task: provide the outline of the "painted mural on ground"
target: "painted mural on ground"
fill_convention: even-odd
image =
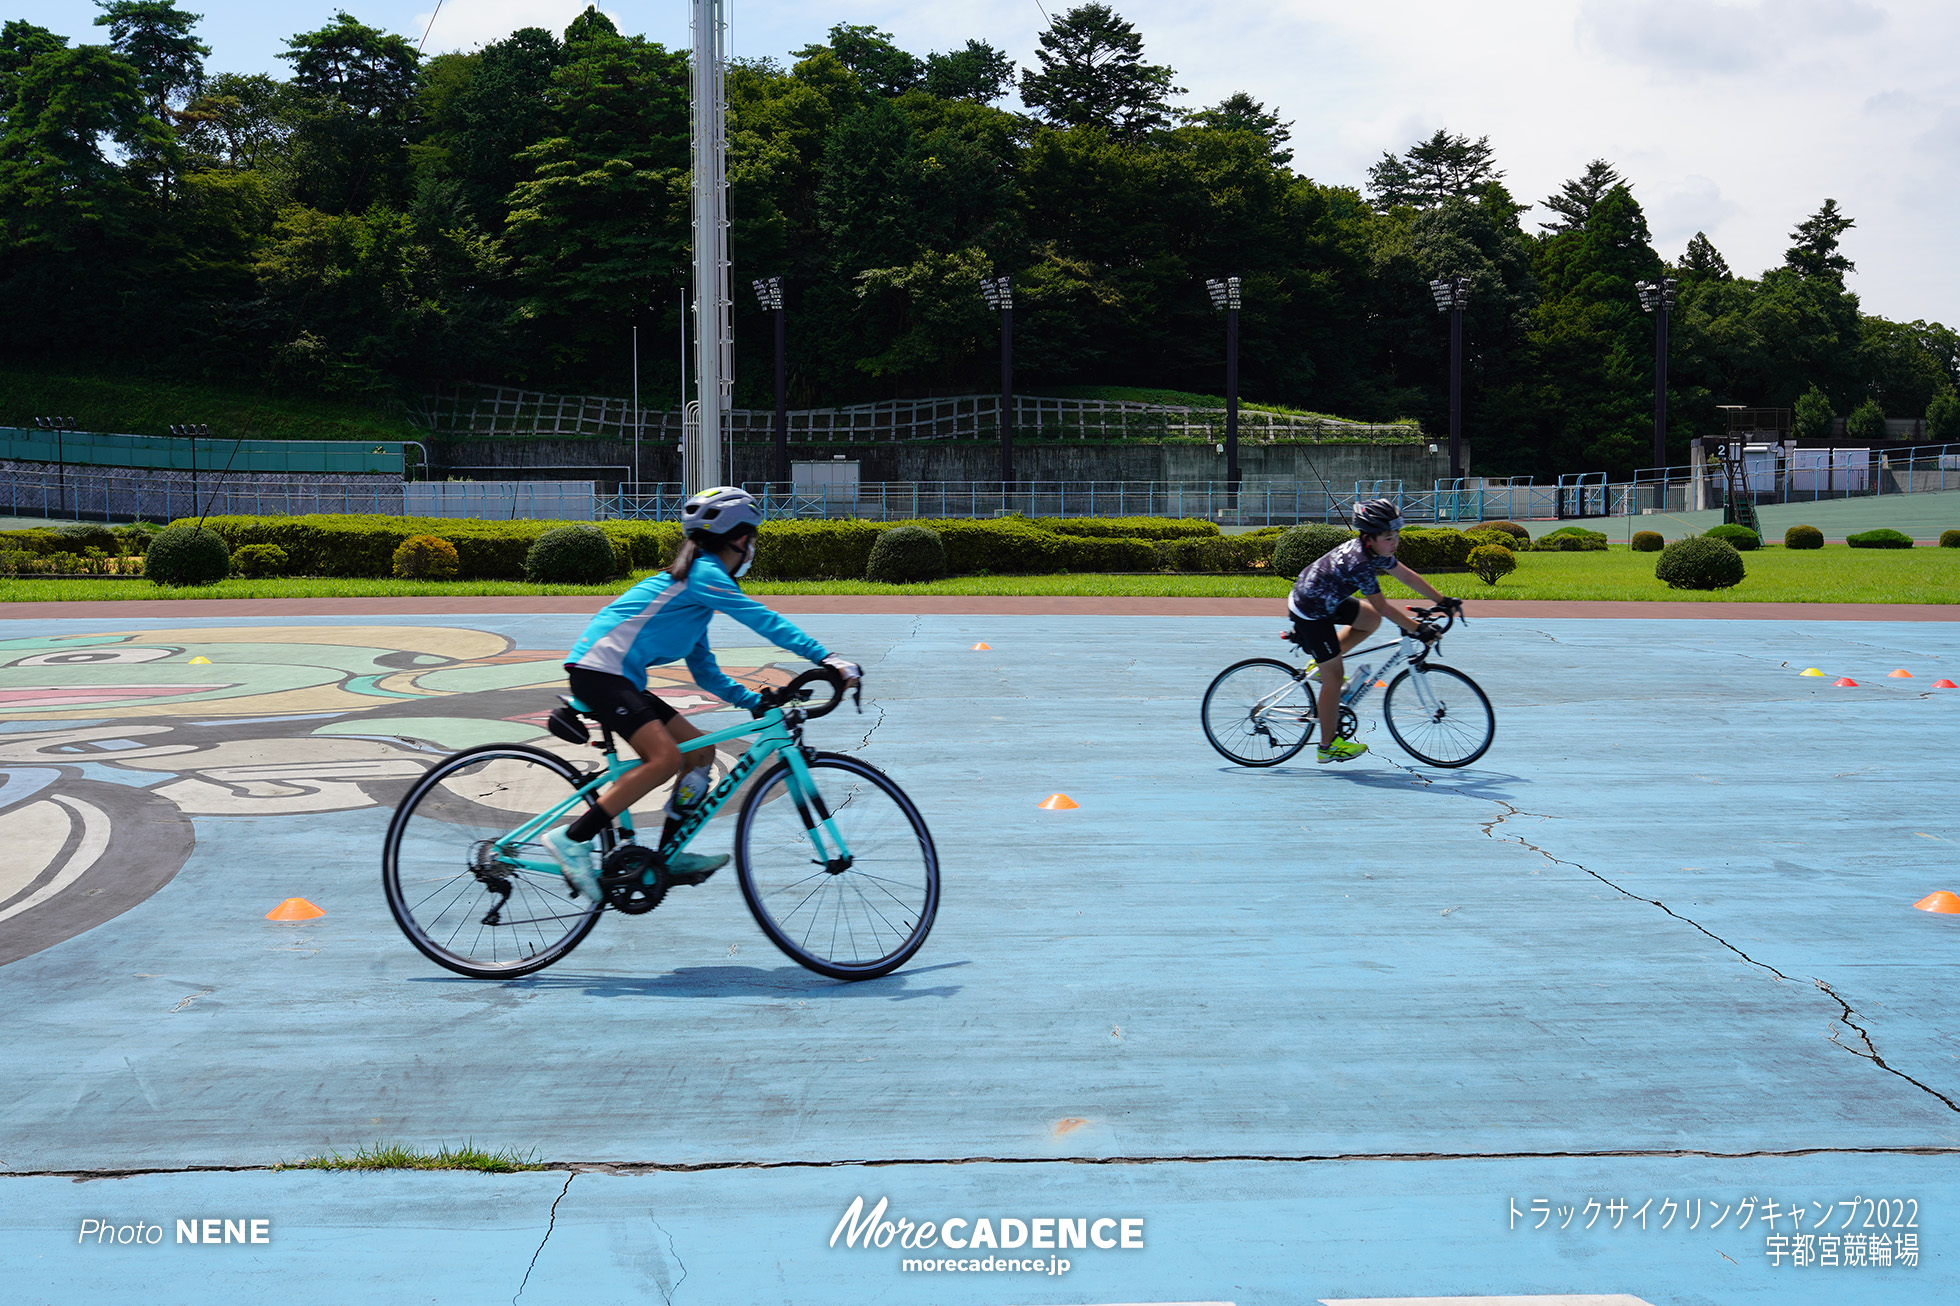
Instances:
[[[597,753],[550,737],[542,723],[564,689],[563,650],[518,649],[505,637],[467,627],[295,626],[247,628],[214,627],[0,640],[0,844],[14,853],[0,869],[0,965],[42,950],[127,911],[168,883],[191,855],[197,821],[315,815],[394,805],[411,781],[442,755],[477,743],[526,742],[589,763]],[[724,709],[679,667],[653,669],[648,687],[687,716]],[[724,670],[751,686],[788,682],[773,647],[717,649]],[[656,812],[664,791],[645,802]]]

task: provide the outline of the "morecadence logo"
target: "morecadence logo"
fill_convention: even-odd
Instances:
[[[942,1248],[969,1253],[965,1258],[905,1258],[900,1268],[913,1271],[1019,1271],[1057,1275],[1067,1273],[1071,1262],[1056,1256],[1020,1258],[996,1256],[992,1253],[1025,1248],[1030,1251],[1084,1249],[1133,1251],[1144,1249],[1144,1217],[1109,1215],[955,1215],[929,1220],[890,1217],[889,1198],[881,1198],[867,1211],[864,1197],[856,1196],[831,1233],[829,1246],[862,1249],[883,1249],[895,1246],[911,1252]]]

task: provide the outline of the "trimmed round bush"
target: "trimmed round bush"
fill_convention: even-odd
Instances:
[[[1634,533],[1630,539],[1630,549],[1637,552],[1660,552],[1665,546],[1665,539],[1659,532],[1643,530]]]
[[[1950,529],[1942,532],[1939,541],[1939,547],[1948,548],[1960,548],[1960,529]]]
[[[1739,552],[1725,540],[1705,535],[1676,541],[1662,550],[1655,572],[1657,578],[1673,589],[1714,590],[1732,587],[1743,580],[1746,573]]]
[[[1340,526],[1318,523],[1309,523],[1290,528],[1280,535],[1274,549],[1273,570],[1275,575],[1296,576],[1308,566],[1336,546],[1356,537],[1356,532]]]
[[[615,553],[605,534],[596,526],[579,524],[553,528],[545,532],[530,546],[525,559],[525,579],[531,583],[548,584],[599,584],[611,578],[618,568]]]
[[[1473,572],[1487,585],[1494,586],[1500,578],[1516,570],[1516,555],[1511,549],[1495,544],[1482,544],[1472,550],[1468,558],[1468,564]]]
[[[1529,542],[1531,538],[1529,529],[1519,523],[1508,521],[1502,521],[1481,523],[1476,530],[1494,530],[1501,531],[1521,542]]]
[[[1824,536],[1820,530],[1812,526],[1800,524],[1787,529],[1784,539],[1784,545],[1787,549],[1798,550],[1810,550],[1821,549],[1824,544]]]
[[[1740,552],[1752,551],[1760,546],[1761,538],[1757,533],[1742,525],[1730,523],[1716,526],[1704,533],[1707,537],[1725,540]]]
[[[865,573],[867,581],[894,584],[906,584],[934,580],[944,577],[947,571],[944,543],[938,532],[928,527],[905,525],[880,532],[873,544]]]
[[[392,572],[395,577],[407,579],[448,580],[456,576],[460,567],[459,556],[453,544],[438,536],[423,534],[405,539],[392,555]]]
[[[162,531],[152,540],[146,555],[145,575],[158,585],[187,586],[213,584],[226,578],[231,570],[230,552],[223,538],[216,531],[191,524],[176,524]]]
[[[1847,544],[1854,548],[1870,548],[1885,549],[1912,548],[1914,543],[1911,536],[1890,528],[1880,528],[1847,536]]]
[[[231,557],[232,568],[239,576],[247,578],[260,578],[282,575],[289,560],[285,550],[279,546],[267,544],[254,544],[241,547]]]
[[[1404,565],[1418,572],[1466,566],[1469,553],[1476,546],[1467,536],[1451,527],[1421,528],[1409,527],[1401,533],[1397,556]]]

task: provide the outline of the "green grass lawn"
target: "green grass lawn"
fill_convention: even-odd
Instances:
[[[1438,575],[1432,580],[1443,593],[1478,599],[1867,603],[1952,603],[1960,600],[1960,549],[1858,550],[1831,544],[1819,551],[1791,551],[1772,546],[1743,555],[1748,576],[1736,588],[1712,592],[1670,590],[1653,577],[1657,554],[1638,554],[1618,547],[1603,553],[1526,553],[1518,556],[1518,570],[1491,587],[1466,572]],[[426,582],[344,579],[229,580],[213,586],[171,589],[140,580],[0,580],[0,602],[140,599],[544,595],[610,595],[648,573],[603,586],[540,586],[514,582]],[[1291,584],[1282,577],[1150,574],[1067,574],[1043,576],[966,576],[907,587],[855,581],[748,581],[743,588],[758,596],[798,594],[1179,597],[1280,597]],[[1413,597],[1413,592],[1391,581],[1384,588],[1395,598]]]
[[[253,388],[191,379],[110,373],[96,374],[27,365],[0,367],[0,425],[31,427],[36,416],[73,416],[84,430],[144,435],[164,435],[171,424],[196,422],[209,425],[216,438],[385,441],[428,439],[427,433],[411,424],[399,403],[353,401],[261,392]]]

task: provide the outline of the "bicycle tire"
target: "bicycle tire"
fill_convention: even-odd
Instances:
[[[464,750],[437,762],[412,786],[395,811],[383,844],[383,882],[391,913],[412,944],[429,959],[450,970],[473,978],[504,979],[530,974],[564,957],[596,926],[603,904],[575,900],[560,875],[500,865],[504,894],[476,871],[475,861],[485,843],[551,807],[590,779],[557,755],[523,744],[490,744]],[[601,849],[609,852],[616,840],[610,824],[597,838]]]
[[[840,753],[805,754],[818,802],[814,812],[788,792],[789,764],[781,760],[757,780],[739,814],[735,840],[737,874],[743,896],[759,927],[784,954],[810,970],[839,980],[865,980],[888,974],[915,955],[931,930],[941,894],[936,849],[922,816],[903,790],[875,767]],[[816,862],[808,832],[812,819],[822,821],[825,811],[852,851],[851,865],[838,869]]]
[[[1414,709],[1404,709],[1402,724],[1397,725],[1397,692],[1416,674],[1415,669],[1405,670],[1391,683],[1384,697],[1384,721],[1398,744],[1416,760],[1441,768],[1458,768],[1471,764],[1483,755],[1494,739],[1494,713],[1486,695],[1470,677],[1450,667],[1430,662],[1423,670],[1432,693],[1437,697],[1440,710],[1432,712],[1412,690],[1404,699],[1413,697]],[[1463,706],[1452,715],[1440,682],[1459,682],[1467,694],[1454,695]],[[1459,740],[1464,747],[1441,757],[1438,744]],[[1422,747],[1411,741],[1410,735],[1420,735]]]
[[[1201,721],[1207,738],[1216,751],[1236,764],[1251,767],[1276,766],[1297,754],[1310,740],[1319,725],[1313,695],[1308,692],[1304,709],[1280,708],[1278,703],[1254,719],[1254,704],[1281,687],[1281,680],[1299,681],[1297,670],[1288,663],[1268,658],[1252,658],[1231,665],[1217,675],[1206,690],[1201,707]],[[1262,738],[1270,742],[1264,749],[1254,747],[1253,742]],[[1227,681],[1240,681],[1228,689]]]

